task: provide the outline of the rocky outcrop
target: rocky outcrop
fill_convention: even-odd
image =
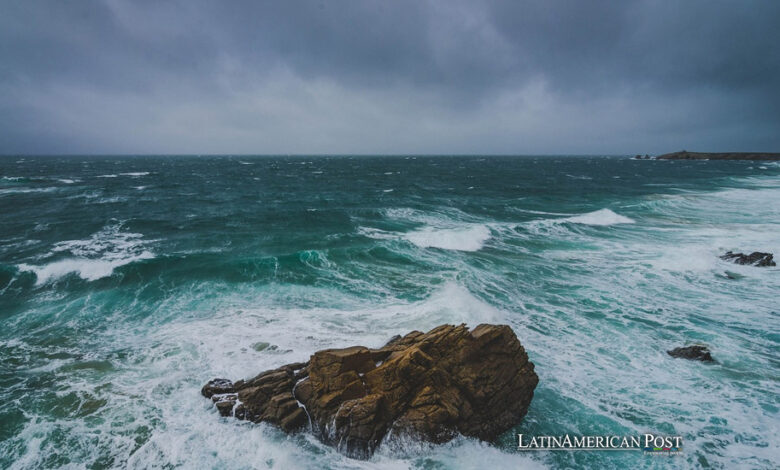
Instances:
[[[714,153],[698,152],[689,152],[685,150],[661,155],[654,157],[659,160],[753,160],[772,161],[780,160],[780,153],[741,152]]]
[[[737,264],[744,265],[750,265],[762,267],[769,267],[776,266],[776,264],[773,260],[773,253],[754,252],[749,254],[735,253],[729,251],[720,257],[721,259],[731,261]]]
[[[696,360],[704,362],[715,362],[708,348],[703,345],[692,345],[694,346],[680,347],[667,351],[670,356],[677,358],[682,358],[690,360]]]
[[[319,351],[305,363],[291,364],[263,373],[252,379],[233,383],[225,379],[214,379],[203,387],[202,394],[213,401],[221,415],[274,424],[288,432],[309,429],[324,442],[353,457],[366,459],[388,436],[405,437],[441,444],[460,434],[485,440],[492,440],[518,423],[526,413],[538,381],[534,367],[511,328],[505,325],[482,324],[470,331],[466,326],[442,325],[426,333],[414,331],[402,337],[395,337],[380,349],[371,349],[360,346]]]

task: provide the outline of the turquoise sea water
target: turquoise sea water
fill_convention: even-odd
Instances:
[[[542,468],[776,468],[779,462],[780,358],[779,269],[739,266],[717,259],[725,250],[780,252],[780,167],[776,162],[642,161],[614,157],[81,157],[0,157],[0,468]],[[442,446],[381,450],[369,461],[350,460],[305,434],[289,437],[270,427],[221,418],[198,390],[211,377],[242,378],[307,357],[315,350],[359,344],[377,347],[396,334],[459,323],[509,323],[525,346],[541,380],[526,419],[494,445],[463,438]],[[518,452],[515,435],[606,434],[632,435],[649,432],[684,436],[682,456],[649,457],[636,452]],[[670,358],[665,350],[696,342],[708,343],[719,363],[712,365]]]

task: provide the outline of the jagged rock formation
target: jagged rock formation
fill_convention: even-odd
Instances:
[[[708,348],[703,345],[692,345],[694,346],[680,347],[667,351],[670,356],[677,358],[682,358],[690,360],[696,360],[704,362],[715,362]]]
[[[761,160],[765,161],[780,160],[780,153],[741,152],[716,153],[696,152],[689,152],[685,150],[656,156],[655,158],[659,160]]]
[[[318,351],[305,363],[290,364],[261,374],[252,379],[233,383],[225,379],[214,379],[203,387],[202,394],[213,400],[220,414],[253,421],[273,423],[288,432],[309,428],[324,442],[353,457],[368,458],[387,435],[409,437],[435,443],[445,442],[460,434],[485,440],[492,440],[518,423],[526,413],[538,381],[534,367],[511,328],[505,325],[482,324],[470,331],[466,326],[442,325],[426,333],[414,331],[402,337],[397,336],[379,350],[358,346]]]
[[[769,267],[776,266],[776,264],[773,260],[773,253],[753,252],[748,255],[741,253],[734,253],[729,251],[720,257],[720,258],[724,260],[732,261],[737,264],[744,265],[751,265],[761,267]]]

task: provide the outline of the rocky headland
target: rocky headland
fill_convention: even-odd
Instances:
[[[211,399],[222,416],[273,424],[287,432],[310,430],[323,442],[354,458],[368,458],[380,444],[392,438],[409,438],[434,443],[444,443],[459,434],[490,441],[520,422],[528,410],[538,379],[534,367],[510,326],[482,324],[470,330],[464,325],[442,325],[426,333],[414,331],[402,337],[396,336],[382,348],[372,349],[361,346],[317,351],[307,362],[290,364],[264,372],[249,380],[213,379],[202,388],[202,395]]]
[[[741,152],[707,153],[709,152],[689,152],[685,150],[661,155],[654,157],[658,160],[751,160],[774,161],[780,160],[780,153]]]

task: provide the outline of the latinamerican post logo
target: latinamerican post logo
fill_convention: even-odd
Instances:
[[[682,436],[656,435],[650,433],[636,436],[601,435],[571,436],[567,434],[558,436],[539,436],[529,437],[523,434],[518,434],[518,449],[524,451],[546,450],[551,451],[575,451],[579,450],[592,451],[641,451],[646,454],[659,455],[677,455],[682,453]]]

